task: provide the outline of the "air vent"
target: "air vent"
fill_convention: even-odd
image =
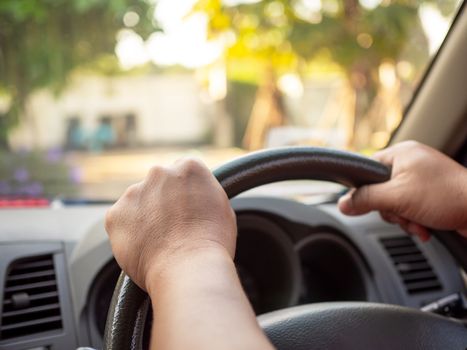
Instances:
[[[380,240],[392,260],[409,294],[416,294],[440,290],[442,286],[436,274],[426,258],[411,237],[399,236],[401,237],[386,238]]]
[[[9,267],[5,285],[0,328],[0,340],[8,339],[36,333],[60,329],[62,328],[62,322],[57,284],[53,258],[53,254],[44,256],[38,256],[14,261]]]

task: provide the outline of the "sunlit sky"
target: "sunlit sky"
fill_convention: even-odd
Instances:
[[[158,0],[154,16],[165,32],[152,33],[146,42],[130,28],[138,23],[139,18],[136,13],[130,12],[125,15],[124,22],[128,28],[120,31],[117,38],[116,53],[122,68],[129,69],[150,61],[157,65],[165,66],[180,65],[189,68],[197,68],[213,63],[221,57],[225,45],[220,39],[216,41],[207,39],[207,16],[201,13],[197,13],[187,16],[196,0]],[[430,53],[434,53],[442,42],[449,28],[450,20],[443,17],[434,6],[425,4],[420,8],[419,13],[423,28],[428,38]],[[307,12],[319,12],[322,7],[321,0],[302,0],[300,8]],[[360,0],[361,6],[371,10],[381,4],[382,0]],[[228,6],[234,6],[240,3],[254,3],[262,0],[223,0],[224,4]]]
[[[164,66],[173,65],[179,65],[189,68],[197,68],[213,62],[221,56],[223,47],[220,41],[207,40],[207,18],[204,14],[198,13],[188,16],[196,0],[158,0],[154,16],[165,32],[154,32],[145,43],[133,30],[123,30],[119,35],[116,52],[123,68],[130,68],[151,61],[155,64]]]

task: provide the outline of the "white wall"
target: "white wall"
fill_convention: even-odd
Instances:
[[[69,87],[56,99],[51,92],[43,90],[34,94],[29,103],[22,123],[11,134],[10,141],[13,148],[30,148],[34,147],[47,148],[62,146],[65,140],[66,132],[67,118],[74,116],[81,118],[84,127],[89,130],[93,130],[99,122],[99,118],[103,115],[123,115],[127,113],[133,113],[137,119],[137,139],[141,144],[163,143],[167,142],[174,143],[195,142],[200,140],[204,135],[209,127],[210,121],[205,112],[205,107],[201,102],[199,96],[199,87],[192,74],[164,75],[133,76],[110,78],[91,76],[82,76],[73,80]]]

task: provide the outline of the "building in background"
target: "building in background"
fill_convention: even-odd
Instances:
[[[61,95],[55,97],[51,91],[41,90],[31,97],[21,122],[16,129],[11,132],[9,141],[13,149],[25,148],[30,149],[37,148],[41,149],[60,148],[79,150],[99,150],[111,148],[124,148],[166,145],[202,144],[209,133],[212,122],[209,111],[210,105],[201,102],[198,84],[192,74],[179,74],[177,75],[159,75],[111,77],[95,76],[81,76],[74,80]]]

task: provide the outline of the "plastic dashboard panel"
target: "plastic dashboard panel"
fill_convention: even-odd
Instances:
[[[392,262],[380,242],[380,238],[405,237],[406,233],[396,226],[387,224],[381,220],[378,214],[373,213],[359,217],[348,217],[341,214],[334,204],[309,206],[296,202],[282,199],[246,198],[240,198],[232,201],[236,212],[251,211],[273,214],[281,217],[292,223],[299,223],[314,228],[330,228],[338,231],[356,247],[364,259],[369,269],[371,281],[370,287],[374,287],[374,299],[369,295],[369,300],[418,308],[426,303],[437,299],[447,294],[464,290],[463,282],[457,264],[443,246],[434,239],[427,243],[417,243],[418,247],[429,261],[440,280],[443,288],[438,291],[409,295],[406,290]]]
[[[98,276],[98,272],[111,261],[112,255],[103,224],[104,214],[108,207],[104,206],[42,210],[0,211],[0,295],[3,295],[5,269],[9,261],[28,255],[37,255],[47,251],[54,252],[58,277],[62,294],[61,300],[64,325],[64,331],[59,334],[39,334],[21,342],[0,343],[0,349],[10,349],[15,350],[46,346],[45,349],[72,349],[77,345],[99,347],[101,341],[95,328],[86,316],[86,308],[88,304],[91,287]],[[443,286],[442,290],[414,295],[408,295],[398,274],[379,241],[383,237],[401,236],[405,235],[399,228],[382,222],[377,214],[371,214],[355,218],[346,217],[339,213],[334,204],[327,204],[311,206],[289,200],[269,197],[253,197],[246,195],[232,200],[232,206],[238,214],[258,215],[264,218],[278,218],[281,226],[295,245],[307,235],[332,229],[358,249],[367,269],[366,282],[368,300],[387,303],[416,307],[451,293],[461,291],[464,287],[458,267],[443,246],[434,240],[428,243],[418,245],[433,267]],[[306,229],[299,232],[298,226]]]
[[[8,266],[17,259],[20,259],[50,254],[53,258],[61,317],[62,325],[61,329],[52,330],[47,332],[38,333],[4,340],[0,340],[0,350],[8,350],[39,349],[55,350],[72,348],[77,346],[77,340],[76,331],[71,304],[71,298],[68,280],[67,266],[62,242],[17,242],[15,243],[0,243],[0,285],[0,305],[3,305],[3,301],[5,281],[8,270]],[[0,321],[1,321],[2,311],[0,307]]]

